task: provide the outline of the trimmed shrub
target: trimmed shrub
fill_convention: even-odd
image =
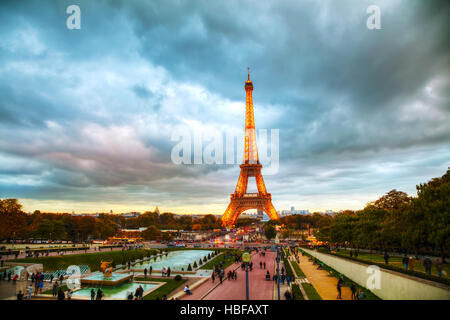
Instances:
[[[197,268],[198,266],[196,260],[193,265],[193,268]],[[189,271],[191,271],[190,269]],[[190,265],[189,264],[189,266],[190,266]],[[188,269],[189,269],[189,268],[188,267]]]
[[[190,263],[187,268],[187,271],[192,271],[192,267]],[[196,264],[194,262],[194,268]]]
[[[203,259],[204,264],[207,260],[207,257],[205,256]]]
[[[182,279],[181,275],[176,275],[174,278],[175,281],[181,281]]]

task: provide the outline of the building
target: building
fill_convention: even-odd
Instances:
[[[281,212],[281,216],[294,215],[310,215],[310,214],[309,210],[295,210],[295,207],[293,206],[289,209],[291,210],[282,210]]]

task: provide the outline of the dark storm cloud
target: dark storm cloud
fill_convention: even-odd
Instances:
[[[148,199],[152,202],[199,205],[209,202],[225,206],[227,194],[234,188],[238,170],[235,166],[177,166],[170,161],[172,131],[186,126],[220,130],[242,127],[243,113],[232,106],[244,102],[243,82],[246,78],[246,67],[250,66],[254,87],[255,116],[257,128],[280,128],[280,172],[265,179],[278,205],[287,207],[289,203],[314,207],[318,195],[329,195],[333,204],[335,194],[351,194],[359,206],[391,188],[414,190],[415,184],[440,174],[448,166],[450,133],[449,24],[449,5],[447,1],[171,1],[3,1],[0,5],[0,162],[0,196],[53,200],[99,201]],[[72,4],[80,4],[82,16],[82,30],[67,30],[65,9]],[[381,7],[382,30],[368,30],[366,8],[374,3]]]

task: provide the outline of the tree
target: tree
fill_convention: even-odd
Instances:
[[[142,237],[146,240],[159,240],[161,237],[161,232],[156,226],[152,225],[148,227],[147,228],[147,229],[142,232]]]
[[[438,178],[434,178],[427,183],[418,185],[417,187],[418,195],[417,199],[414,199],[414,208],[421,211],[428,228],[427,239],[429,242],[439,248],[441,255],[443,261],[445,257],[445,248],[449,246],[450,234],[450,168],[443,176]]]
[[[265,237],[269,240],[274,239],[276,235],[276,231],[275,227],[271,224],[266,224],[264,229]]]
[[[22,210],[22,206],[17,199],[0,199],[0,239],[9,239],[25,237],[27,230],[27,218],[26,214]]]
[[[381,197],[373,203],[369,204],[369,206],[372,205],[376,208],[379,209],[391,210],[395,210],[399,209],[402,205],[407,204],[411,201],[411,198],[404,192],[393,189]]]

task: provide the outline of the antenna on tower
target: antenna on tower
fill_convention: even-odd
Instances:
[[[249,77],[250,68],[248,66],[248,81],[250,81],[250,75]]]

